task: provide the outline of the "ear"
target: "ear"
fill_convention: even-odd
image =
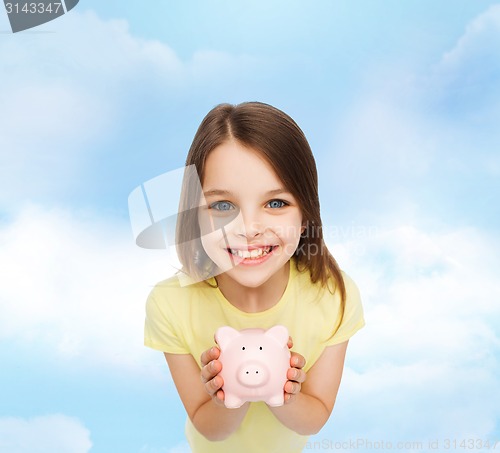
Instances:
[[[216,342],[221,348],[225,348],[235,338],[241,335],[239,331],[229,326],[224,326],[219,328],[218,328],[216,332],[214,337]]]
[[[288,331],[286,327],[282,325],[277,325],[265,331],[265,336],[272,338],[275,341],[280,345],[278,346],[286,346],[288,342],[289,336],[289,335]]]

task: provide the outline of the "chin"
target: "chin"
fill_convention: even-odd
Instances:
[[[270,276],[260,276],[253,278],[249,276],[234,275],[234,272],[229,271],[225,274],[238,284],[247,288],[257,288],[265,284],[269,280]]]
[[[283,268],[284,264],[277,266],[273,266],[267,269],[261,268],[246,268],[242,266],[236,266],[224,273],[240,285],[250,288],[258,288],[267,282]]]

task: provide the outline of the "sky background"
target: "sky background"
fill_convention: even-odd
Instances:
[[[0,12],[0,453],[95,452],[188,453],[183,431],[185,414],[161,354],[142,347],[144,304],[151,287],[171,272],[164,252],[135,247],[128,216],[127,196],[138,185],[162,173],[181,167],[200,120],[219,102],[263,101],[281,108],[299,123],[311,143],[319,169],[322,212],[327,242],[342,268],[354,278],[361,290],[368,325],[351,340],[339,397],[330,421],[309,445],[311,450],[345,451],[336,442],[358,442],[356,451],[371,451],[392,441],[392,451],[431,451],[459,450],[462,439],[500,450],[500,207],[500,3],[483,0],[407,0],[225,1],[147,2],[82,0],[69,14],[30,31],[12,34],[5,12]]]

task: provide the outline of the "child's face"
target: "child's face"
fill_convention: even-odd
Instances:
[[[243,146],[235,141],[229,141],[214,149],[209,155],[205,164],[204,180],[202,185],[206,206],[200,209],[199,220],[204,250],[219,269],[238,283],[248,287],[259,287],[286,264],[298,246],[302,229],[302,215],[296,200],[286,189],[272,168],[257,152]]]

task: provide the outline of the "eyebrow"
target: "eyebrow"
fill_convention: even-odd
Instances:
[[[203,193],[205,197],[214,196],[222,196],[233,195],[232,191],[217,189],[210,189],[212,190],[204,191]],[[285,194],[291,193],[290,192],[283,188],[279,188],[268,191],[263,195],[267,196],[271,196],[280,194],[284,193]]]

